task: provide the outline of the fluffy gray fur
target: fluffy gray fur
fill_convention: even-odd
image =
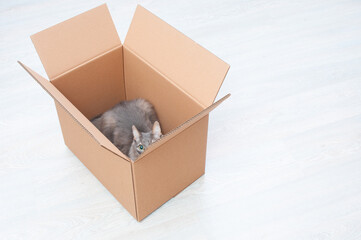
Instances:
[[[133,160],[134,160],[152,143],[159,139],[162,135],[157,115],[154,108],[151,103],[144,99],[136,99],[129,101],[123,101],[101,115],[91,120],[94,125],[121,151]]]

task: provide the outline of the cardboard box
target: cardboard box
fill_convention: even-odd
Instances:
[[[215,98],[230,66],[142,7],[138,5],[124,43],[121,43],[106,5],[100,6],[31,36],[33,42],[42,62],[50,81],[44,78],[23,64],[19,62],[25,69],[54,99],[65,143],[68,147],[114,196],[134,218],[140,221],[204,174],[205,168],[208,122],[208,114],[230,95],[229,94],[214,103]],[[152,145],[134,162],[116,148],[89,120],[102,113],[121,101],[144,97],[154,105],[159,117],[164,137]]]

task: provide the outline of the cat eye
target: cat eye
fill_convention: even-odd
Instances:
[[[141,150],[144,150],[144,146],[141,144],[139,146],[138,144],[138,148]]]

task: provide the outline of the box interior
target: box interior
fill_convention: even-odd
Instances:
[[[93,59],[52,80],[51,83],[67,98],[89,119],[91,119],[96,116],[115,105],[117,103],[125,99],[125,92],[123,75],[122,50],[121,46],[96,57]]]
[[[90,120],[94,117],[106,111],[122,100],[130,100],[138,98],[143,98],[148,100],[154,105],[161,123],[164,135],[204,109],[201,106],[189,97],[186,92],[176,86],[152,66],[144,61],[125,46],[121,46],[111,50],[76,68],[52,80],[52,82],[63,95],[67,98]]]
[[[183,123],[212,104],[228,70],[229,65],[150,12],[138,5],[123,45],[120,40],[106,5],[102,5],[36,34],[31,37],[51,82],[89,120],[109,109],[122,100],[129,100],[137,98],[145,98],[153,104],[158,114],[164,135]]]
[[[126,99],[129,100],[137,98],[144,98],[151,102],[155,107],[162,127],[163,135],[180,125],[196,114],[203,110],[203,108],[188,96],[187,93],[175,85],[165,76],[158,72],[155,68],[135,54],[125,46],[123,46],[124,54],[124,70],[126,95]]]

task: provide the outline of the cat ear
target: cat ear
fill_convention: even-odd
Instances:
[[[154,138],[158,139],[160,138],[162,134],[159,122],[157,121],[155,121],[153,125],[152,133],[153,133]]]
[[[132,127],[132,131],[134,140],[139,141],[140,139],[140,134],[136,127],[133,125]]]

